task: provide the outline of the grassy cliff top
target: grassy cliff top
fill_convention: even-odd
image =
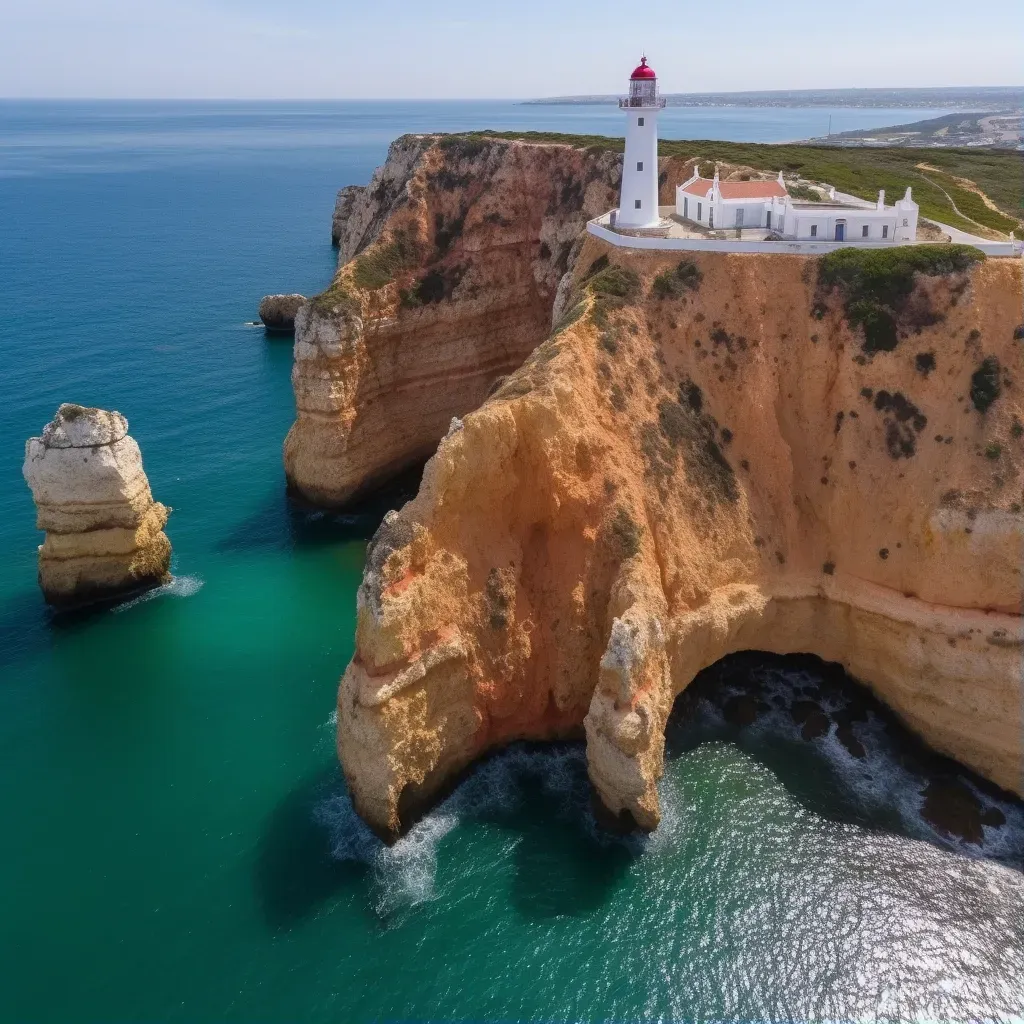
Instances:
[[[885,189],[890,202],[901,197],[909,185],[924,216],[970,232],[981,226],[999,232],[1020,231],[1024,217],[1024,162],[1016,151],[979,148],[964,149],[848,148],[799,144],[772,144],[695,140],[662,140],[658,143],[660,156],[713,161],[796,175],[810,180],[828,183],[843,192],[874,200],[879,189]],[[473,140],[498,139],[559,144],[621,153],[624,143],[622,138],[542,132],[506,132],[484,131],[459,135]],[[985,204],[986,197],[997,210]]]

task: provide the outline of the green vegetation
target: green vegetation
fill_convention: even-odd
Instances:
[[[992,355],[985,358],[971,377],[970,396],[974,406],[981,414],[985,414],[999,396],[1001,391],[1000,366],[998,359]]]
[[[810,201],[821,201],[823,197],[819,191],[804,185],[795,184],[786,186],[791,198]]]
[[[487,147],[487,141],[480,136],[488,133],[468,133],[453,135],[445,135],[440,138],[439,146],[447,155],[455,159],[471,159],[481,154]]]
[[[466,214],[464,211],[447,219],[442,213],[435,214],[435,245],[438,253],[442,255],[447,252],[454,240],[461,236],[465,224]]]
[[[904,246],[887,249],[841,249],[820,258],[818,262],[818,299],[814,307],[821,308],[823,293],[835,288],[842,292],[846,317],[851,326],[860,326],[864,333],[864,351],[869,354],[879,351],[893,351],[898,341],[897,329],[914,286],[914,274],[936,276],[965,271],[986,258],[979,249],[962,245],[937,245],[928,247]],[[937,322],[934,314],[924,311],[931,319],[926,322]]]
[[[624,303],[634,297],[639,287],[639,279],[635,272],[617,265],[609,265],[589,279],[587,287],[600,299],[620,300]]]
[[[623,506],[618,505],[610,524],[610,529],[618,547],[626,558],[634,557],[640,550],[641,529],[633,518],[628,509]]]
[[[920,149],[895,147],[847,148],[819,145],[744,143],[698,140],[690,141],[660,140],[658,153],[662,156],[748,166],[775,173],[780,169],[813,181],[827,182],[843,192],[872,200],[882,188],[890,198],[898,198],[910,185],[923,217],[969,231],[976,230],[976,225],[955,212],[943,189],[928,177],[935,172],[922,171],[918,166],[924,155]],[[973,181],[1007,217],[1019,224],[1024,220],[1024,161],[1013,150],[978,148],[928,148],[927,162],[945,174]],[[543,132],[498,132],[486,131],[458,137],[484,142],[490,139],[522,140],[526,142],[563,144],[596,151],[623,152],[623,138]],[[973,217],[973,200],[966,200],[967,210],[955,199],[956,205]],[[986,219],[978,222],[991,225]]]
[[[976,223],[1005,234],[1020,229],[1019,221],[987,206],[980,195],[958,183],[953,176],[930,170],[921,169],[921,174],[942,188],[949,196],[952,202],[965,217]]]
[[[337,277],[329,288],[312,299],[312,306],[318,312],[325,315],[332,315],[336,310],[347,316],[358,316],[361,311],[361,305],[359,299],[348,289],[347,282]]]
[[[652,284],[652,295],[660,299],[680,298],[688,291],[698,289],[702,278],[702,274],[698,267],[691,260],[685,259],[680,261],[676,268],[664,271],[655,278]]]
[[[987,444],[985,450],[985,457],[991,460],[996,460],[1002,455],[1002,445],[998,442],[992,441]]]
[[[411,232],[397,232],[387,241],[378,241],[356,260],[353,266],[352,277],[354,283],[357,287],[368,290],[377,290],[392,282],[397,274],[416,265],[420,259],[419,247]]]

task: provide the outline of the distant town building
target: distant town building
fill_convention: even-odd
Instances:
[[[794,200],[789,194],[780,171],[777,179],[764,181],[720,181],[717,171],[711,179],[701,177],[697,165],[691,178],[677,187],[676,215],[682,219],[712,229],[763,229],[788,239],[832,241],[885,240],[900,243],[916,241],[919,209],[908,186],[904,197],[893,206],[886,206],[884,190],[880,191],[875,207],[835,201],[835,189],[831,190],[832,201],[825,203]]]

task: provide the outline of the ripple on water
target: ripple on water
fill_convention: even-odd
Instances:
[[[390,849],[379,842],[354,812],[346,794],[320,803],[316,818],[327,828],[335,858],[367,864],[370,904],[390,928],[417,924],[427,937],[457,926],[472,933],[474,954],[494,967],[488,996],[450,1004],[454,1016],[486,1004],[488,1017],[536,1018],[538,1004],[549,1019],[665,1020],[778,1019],[1013,1019],[1024,1013],[1024,886],[1021,805],[978,786],[979,799],[1002,808],[1007,820],[978,846],[934,830],[920,814],[929,766],[872,707],[853,724],[865,756],[857,758],[832,730],[808,743],[791,713],[792,702],[814,692],[828,716],[842,713],[844,697],[812,670],[751,665],[765,709],[742,730],[727,722],[721,710],[736,681],[722,676],[717,699],[691,701],[670,722],[666,770],[660,785],[663,821],[653,836],[617,840],[598,832],[590,812],[584,748],[578,745],[516,746],[482,762],[452,794]],[[477,983],[468,962],[447,965],[446,992]],[[573,888],[570,872],[586,874],[586,885]],[[493,897],[511,891],[511,903]],[[575,843],[583,855],[564,853]]]

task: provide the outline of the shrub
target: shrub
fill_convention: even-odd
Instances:
[[[617,265],[609,265],[591,278],[588,283],[588,287],[597,297],[615,299],[626,301],[634,297],[639,287],[639,279],[635,272]]]
[[[447,155],[455,159],[471,159],[479,155],[488,148],[489,143],[482,138],[463,135],[442,135],[438,141],[439,148]]]
[[[464,226],[466,215],[465,212],[448,219],[441,213],[435,214],[435,244],[438,251],[442,255],[448,250],[455,239],[461,236]]]
[[[616,508],[615,514],[610,525],[611,533],[622,553],[627,559],[636,555],[640,549],[641,528],[634,520],[628,509],[621,505]]]
[[[865,335],[864,352],[891,351],[898,342],[897,321],[907,310],[916,274],[937,276],[966,271],[986,257],[979,249],[963,245],[935,245],[930,246],[903,246],[890,249],[841,249],[820,258],[818,264],[818,297],[815,308],[822,304],[821,294],[834,288],[842,292],[847,320],[853,326],[861,326]],[[915,320],[928,319],[927,311],[919,309],[914,313]]]
[[[794,184],[787,186],[787,191],[792,198],[808,201],[822,201],[822,194],[816,190],[804,185]]]
[[[985,358],[971,377],[970,394],[973,405],[980,413],[984,414],[999,396],[1001,390],[1000,381],[1000,365],[998,359],[992,355]]]
[[[695,263],[685,258],[672,270],[666,270],[656,276],[652,284],[652,295],[660,299],[675,298],[681,298],[687,291],[699,289],[702,278],[702,273]]]
[[[361,305],[357,297],[348,290],[347,283],[341,279],[336,279],[327,290],[312,299],[312,306],[318,312],[325,315],[330,315],[336,312],[340,312],[347,316],[357,316],[361,311]]]
[[[357,259],[353,265],[352,278],[357,287],[369,290],[378,290],[391,282],[397,274],[415,265],[420,260],[420,250],[412,231],[396,231],[388,241],[378,241]]]

